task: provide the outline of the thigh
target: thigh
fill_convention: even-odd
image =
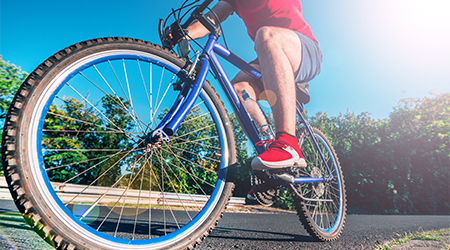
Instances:
[[[264,26],[257,30],[255,41],[255,50],[257,53],[259,58],[265,58],[266,60],[260,64],[264,67],[273,60],[275,55],[283,55],[283,58],[287,59],[291,67],[292,72],[296,75],[300,67],[302,56],[302,44],[296,32],[292,30],[284,28],[278,27],[268,26]]]

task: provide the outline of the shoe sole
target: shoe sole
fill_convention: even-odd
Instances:
[[[295,163],[298,167],[303,168],[307,167],[306,161],[302,158],[296,161],[292,159],[287,160],[283,161],[273,162],[269,162],[261,160],[259,157],[255,157],[252,161],[251,165],[253,170],[269,170],[282,169],[284,168],[293,166]]]

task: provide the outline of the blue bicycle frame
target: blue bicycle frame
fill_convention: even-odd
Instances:
[[[192,81],[188,80],[182,73],[178,76],[183,79],[186,83],[190,85],[190,93],[186,87],[182,89],[174,104],[168,113],[151,135],[160,134],[164,140],[168,141],[171,135],[173,135],[192,107],[199,95],[210,69],[212,69],[214,76],[219,82],[227,97],[243,129],[255,147],[258,154],[264,152],[266,146],[257,146],[255,145],[260,139],[256,129],[244,107],[241,103],[237,94],[216,56],[216,54],[223,58],[241,70],[246,72],[257,80],[260,80],[261,74],[255,69],[247,63],[217,42],[217,37],[214,35],[210,35],[199,60],[200,69],[197,73],[196,78]],[[328,169],[330,175],[326,178],[302,177],[294,177],[294,183],[305,183],[329,181],[333,179],[332,173],[316,140],[315,136],[311,136],[315,145],[319,151],[322,159]],[[303,117],[301,109],[297,105],[297,112],[301,120],[311,135],[313,135],[312,131],[310,127]]]

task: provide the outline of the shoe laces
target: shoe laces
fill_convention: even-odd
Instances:
[[[255,142],[255,146],[265,146],[267,147],[272,144],[275,140],[276,139],[264,139],[266,140],[262,140],[256,143]]]
[[[273,148],[285,149],[288,145],[285,143],[275,139],[268,139],[260,141],[254,144],[257,146],[266,146],[266,149]]]

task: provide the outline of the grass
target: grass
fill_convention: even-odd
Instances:
[[[442,240],[441,235],[450,235],[450,228],[448,229],[444,229],[436,231],[417,233],[418,234],[406,233],[404,234],[406,235],[397,235],[401,238],[399,238],[395,240],[391,243],[390,244],[376,247],[375,250],[387,250],[391,249],[395,246],[398,245],[402,245],[406,243],[411,240],[419,240],[436,241],[440,241],[450,243],[448,239],[443,239]],[[450,247],[444,247],[446,248],[441,248],[446,250],[450,250]]]

